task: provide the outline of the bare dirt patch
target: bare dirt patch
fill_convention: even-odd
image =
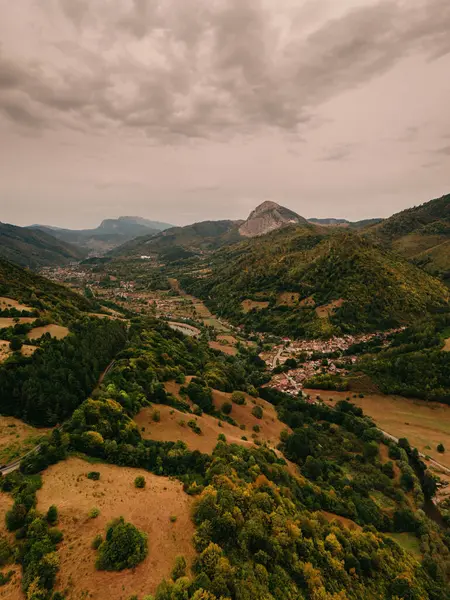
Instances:
[[[300,294],[295,292],[283,292],[278,295],[277,302],[278,305],[291,306],[298,304],[300,296]]]
[[[6,464],[21,456],[34,447],[38,442],[39,437],[47,433],[50,429],[46,428],[39,429],[33,427],[14,417],[0,416],[0,464]]]
[[[6,340],[0,340],[0,363],[6,360],[13,353],[10,349],[10,342]],[[37,349],[37,346],[23,345],[21,349],[22,355],[28,357],[32,355]]]
[[[32,323],[37,320],[36,319],[35,317],[20,317],[16,318],[0,317],[0,329],[5,328],[13,327],[18,323]]]
[[[363,529],[356,523],[350,519],[325,511],[319,511],[329,522],[337,521],[346,527],[347,529],[359,531]]]
[[[135,594],[140,598],[153,592],[163,578],[169,578],[176,556],[183,555],[190,564],[195,554],[191,541],[194,529],[190,516],[193,498],[184,493],[180,482],[157,476],[144,470],[103,464],[92,465],[78,458],[71,458],[50,467],[43,473],[43,488],[37,492],[38,510],[45,512],[52,503],[59,508],[59,526],[65,537],[58,550],[61,561],[56,587],[60,591],[67,590],[66,599],[73,600],[88,598],[95,600],[124,600]],[[148,535],[149,552],[147,558],[133,570],[118,572],[97,571],[95,567],[96,551],[91,549],[91,543],[96,534],[105,534],[105,528],[110,521],[119,516],[123,517]],[[147,486],[143,489],[135,489],[134,484],[135,476],[145,476]],[[92,470],[100,471],[100,481],[87,480],[86,474]],[[100,509],[100,515],[94,519],[89,519],[88,514],[93,507]],[[175,523],[171,521],[170,516],[177,516]]]
[[[24,305],[13,299],[5,297],[0,297],[0,310],[4,310],[14,308],[19,311],[31,311],[34,309],[30,307],[25,305]]]
[[[243,310],[244,313],[247,313],[254,309],[257,310],[261,310],[265,309],[269,306],[269,302],[265,301],[254,301],[250,299],[245,299],[247,300],[242,301],[241,306]]]
[[[299,303],[300,306],[314,307],[315,306],[315,302],[313,297],[311,296],[301,300]]]
[[[209,347],[215,350],[218,350],[228,355],[232,356],[236,356],[238,352],[237,348],[236,347],[225,344],[221,344],[220,342],[214,341],[210,341],[208,345],[209,345]]]
[[[438,403],[417,400],[394,395],[372,394],[366,394],[364,398],[356,398],[350,397],[350,401],[363,409],[364,413],[373,418],[376,423],[381,429],[398,438],[406,437],[412,446],[417,448],[422,453],[429,456],[450,468],[450,406]],[[336,401],[344,399],[349,396],[349,392],[344,392],[309,390],[303,390],[314,397],[319,393],[325,402],[333,405]],[[448,450],[442,454],[437,452],[436,447],[441,441]],[[334,402],[330,403],[328,398],[333,398]]]
[[[447,338],[444,343],[444,348],[443,346],[442,351],[449,352],[450,350],[450,338]]]
[[[316,307],[316,314],[321,318],[327,318],[331,316],[337,308],[341,307],[345,301],[343,298],[333,301],[326,305]]]
[[[66,327],[54,324],[50,324],[42,327],[37,327],[32,329],[27,335],[27,339],[39,339],[48,332],[53,338],[62,339],[69,334],[69,329]]]

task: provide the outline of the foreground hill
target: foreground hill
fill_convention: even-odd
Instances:
[[[124,216],[116,219],[105,219],[96,229],[77,230],[63,229],[41,225],[35,225],[31,227],[34,230],[44,231],[63,241],[79,246],[81,248],[94,252],[104,252],[116,247],[132,239],[146,234],[151,236],[163,230],[172,227],[168,224],[144,219],[140,217],[132,217]]]
[[[24,267],[28,267],[32,269],[38,269],[44,266],[61,265],[80,260],[86,256],[86,252],[64,241],[59,240],[53,235],[47,232],[16,226],[10,224],[0,223],[0,257],[11,261]]]
[[[440,282],[392,253],[383,250],[355,233],[340,232],[324,237],[311,225],[307,227],[293,227],[222,250],[212,257],[210,273],[197,279],[195,274],[185,276],[181,283],[188,291],[205,299],[218,314],[253,329],[276,333],[280,335],[307,336],[330,335],[334,333],[366,331],[397,326],[410,321],[425,311],[436,311],[448,306],[448,291]]]
[[[368,233],[375,239],[386,245],[394,251],[423,268],[427,271],[446,280],[450,278],[450,194],[403,211],[392,216],[381,223],[369,229]]]

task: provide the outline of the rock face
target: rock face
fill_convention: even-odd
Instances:
[[[307,224],[307,220],[294,212],[271,201],[265,201],[251,212],[247,220],[240,226],[239,231],[240,235],[246,237],[254,237],[263,235],[291,224]]]

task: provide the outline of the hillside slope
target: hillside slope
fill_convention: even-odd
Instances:
[[[159,256],[168,262],[201,254],[205,251],[210,251],[235,242],[241,239],[238,228],[242,221],[223,220],[221,221],[205,221],[182,227],[173,227],[153,236],[148,235],[137,238],[121,246],[110,252],[111,256],[131,256],[152,255]]]
[[[63,229],[51,227],[43,225],[33,225],[31,229],[46,232],[61,240],[75,245],[86,250],[93,252],[103,253],[139,236],[146,235],[150,236],[158,233],[158,232],[171,227],[171,225],[163,223],[152,221],[138,217],[129,217],[126,216],[115,219],[105,219],[96,229],[77,230]]]
[[[382,250],[368,240],[348,231],[335,233],[325,237],[311,226],[293,227],[222,250],[214,255],[211,262],[212,273],[199,279],[193,274],[184,276],[182,284],[188,291],[205,299],[217,313],[251,329],[276,333],[280,335],[305,336],[330,335],[334,333],[365,331],[393,327],[408,322],[425,311],[436,311],[448,306],[448,291],[440,282],[392,253]]]
[[[450,194],[403,211],[392,216],[381,223],[369,229],[367,234],[432,274],[440,277],[445,280],[450,280]]]
[[[33,230],[28,228],[20,227],[9,224],[0,223],[0,257],[25,267],[33,269],[38,269],[44,266],[67,264],[72,261],[77,261],[82,259],[86,256],[86,252],[66,242],[56,239],[56,237],[44,231]]]
[[[11,298],[40,311],[59,312],[63,318],[84,311],[93,311],[93,305],[88,299],[73,292],[67,288],[9,262],[0,258],[0,296]]]

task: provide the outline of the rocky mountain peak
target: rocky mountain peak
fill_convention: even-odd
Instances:
[[[291,224],[307,224],[306,220],[294,212],[272,201],[265,201],[254,209],[250,214],[247,220],[240,226],[239,231],[240,235],[247,237],[254,237],[262,235]]]

